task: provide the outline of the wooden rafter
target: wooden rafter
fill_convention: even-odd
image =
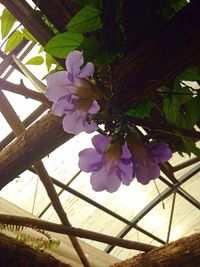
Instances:
[[[109,267],[199,267],[200,257],[200,233],[189,236],[182,238],[178,240],[160,248],[151,251],[145,254],[141,254],[132,258],[119,263],[117,263]]]
[[[52,256],[49,254],[42,252],[36,250],[25,244],[5,235],[1,233],[0,234],[0,251],[1,249],[0,257],[0,261],[2,266],[22,266],[22,264],[26,267],[30,266],[45,267],[73,267],[69,264],[66,264],[56,259]]]
[[[57,195],[56,191],[50,178],[42,162],[43,161],[37,160],[39,161],[35,161],[33,165],[45,188],[51,201],[54,208],[63,225],[70,226],[70,223],[66,214]],[[14,110],[5,96],[1,90],[0,93],[0,109],[2,113],[17,137],[24,133],[25,129],[24,126],[18,117]],[[73,236],[69,236],[69,238],[71,242],[81,261],[85,267],[90,267],[90,265],[77,239]]]

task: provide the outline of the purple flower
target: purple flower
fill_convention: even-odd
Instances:
[[[95,148],[90,148],[83,150],[79,153],[79,166],[82,171],[88,172],[92,172],[90,180],[92,187],[95,191],[100,191],[105,190],[111,193],[116,191],[120,187],[121,183],[128,186],[133,179],[133,172],[131,160],[131,155],[128,149],[126,144],[122,146],[118,143],[110,143],[111,139],[109,136],[95,135],[92,139],[92,143]]]
[[[145,185],[149,183],[150,180],[158,178],[160,174],[160,169],[158,163],[161,163],[167,161],[172,157],[172,153],[169,147],[166,143],[150,143],[146,146],[145,147],[139,144],[134,143],[131,145],[132,159],[133,167],[135,174],[136,177],[138,181],[139,182]]]
[[[83,63],[83,59],[82,52],[78,51],[73,51],[67,56],[66,61],[66,67],[67,71],[60,71],[56,73],[47,76],[47,91],[45,95],[50,101],[54,102],[52,106],[52,114],[59,116],[64,116],[63,121],[63,127],[65,131],[73,134],[77,134],[83,131],[90,133],[96,130],[97,126],[95,122],[88,122],[87,119],[88,114],[94,114],[98,112],[100,108],[96,100],[99,97],[97,87],[88,81],[87,78],[94,74],[94,65],[89,61],[82,69],[80,68]]]

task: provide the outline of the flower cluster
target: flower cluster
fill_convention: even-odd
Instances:
[[[123,122],[117,123],[122,126],[120,131],[117,125],[116,130],[96,135],[92,139],[93,148],[89,148],[85,149],[79,153],[79,166],[82,171],[91,172],[91,176],[90,180],[92,187],[95,191],[100,191],[105,190],[109,192],[115,192],[121,184],[129,185],[136,176],[138,182],[144,184],[148,184],[150,180],[158,178],[160,174],[160,169],[158,164],[167,161],[171,158],[172,153],[168,145],[164,143],[157,143],[151,142],[144,145],[141,141],[139,136],[131,130],[126,131],[127,125],[124,128]],[[91,82],[90,78],[94,73],[94,66],[90,61],[82,69],[83,61],[83,57],[82,52],[76,51],[69,53],[66,62],[66,71],[62,71],[52,74],[47,77],[47,88],[46,97],[53,102],[52,109],[52,114],[63,117],[63,127],[66,132],[74,134],[78,134],[83,131],[90,133],[98,130],[98,122],[90,119],[95,118],[94,114],[99,114],[100,108],[98,101],[101,95],[100,91],[95,83]],[[111,119],[111,125],[115,124],[115,120]],[[112,117],[108,113],[107,118]],[[101,114],[105,113],[101,111]]]
[[[60,71],[53,74],[47,76],[47,91],[45,95],[50,101],[54,102],[52,108],[52,114],[59,116],[63,116],[63,127],[66,132],[74,134],[78,134],[83,131],[90,133],[97,129],[97,125],[94,121],[90,122],[87,119],[88,114],[93,114],[97,113],[100,109],[99,105],[95,99],[98,98],[98,94],[96,86],[91,83],[88,78],[93,75],[94,71],[94,67],[91,62],[87,63],[81,70],[80,68],[83,63],[83,59],[82,52],[74,51],[69,54],[66,60],[66,67],[67,71]]]
[[[136,143],[132,144],[134,148],[129,150],[127,143],[122,146],[118,143],[112,144],[111,138],[109,136],[97,135],[92,138],[93,148],[89,148],[84,150],[79,153],[79,166],[82,171],[88,172],[92,172],[90,180],[93,190],[98,191],[106,190],[109,192],[115,192],[121,184],[128,185],[136,177],[138,181],[143,184],[148,184],[150,180],[158,178],[160,174],[160,169],[158,164],[166,161],[170,159],[172,155],[172,153],[167,144],[163,143],[150,143],[146,146],[143,146]]]

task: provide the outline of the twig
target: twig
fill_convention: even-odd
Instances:
[[[26,98],[30,98],[41,102],[47,104],[48,106],[52,105],[50,103],[44,95],[45,94],[40,93],[30,89],[25,86],[21,84],[21,85],[14,84],[1,78],[0,79],[0,90],[5,90],[18,94],[22,95]]]
[[[151,245],[134,241],[126,240],[119,238],[114,237],[83,229],[69,226],[65,226],[63,225],[45,221],[40,220],[27,217],[8,215],[0,214],[0,223],[13,224],[21,226],[35,226],[41,229],[58,233],[65,234],[72,236],[75,236],[80,238],[84,238],[97,241],[100,242],[125,248],[148,252],[149,251],[158,247]]]

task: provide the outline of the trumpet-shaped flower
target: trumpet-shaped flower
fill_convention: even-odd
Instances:
[[[59,116],[63,116],[63,127],[65,131],[73,134],[77,134],[83,131],[90,133],[96,130],[97,126],[95,122],[88,122],[87,118],[88,114],[94,114],[98,112],[100,108],[96,100],[99,97],[97,87],[89,82],[88,78],[94,73],[94,66],[90,61],[81,69],[83,63],[83,59],[82,52],[78,51],[73,51],[67,56],[66,61],[66,67],[67,71],[60,71],[56,73],[47,76],[47,91],[45,95],[50,101],[54,102],[52,106],[52,114]]]
[[[146,146],[140,145],[141,144],[132,143],[131,148],[129,147],[132,153],[132,157],[133,169],[135,173],[135,175],[138,181],[139,182],[143,184],[147,184],[151,181],[150,180],[158,178],[160,175],[160,168],[158,164],[158,163],[162,163],[167,161],[172,157],[172,153],[169,147],[166,143],[150,143]]]
[[[122,147],[119,143],[110,143],[111,139],[109,136],[97,135],[92,138],[92,143],[95,148],[90,148],[82,150],[79,154],[79,166],[82,171],[88,172],[92,172],[90,180],[92,187],[95,191],[100,191],[105,190],[112,193],[116,191],[120,187],[121,183],[128,186],[133,179],[132,173],[133,174],[132,164],[131,159],[131,155],[125,143]]]

